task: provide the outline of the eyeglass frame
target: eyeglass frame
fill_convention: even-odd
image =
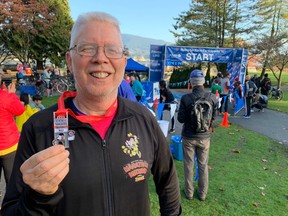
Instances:
[[[127,48],[124,48],[116,46],[112,45],[114,46],[98,46],[97,44],[93,43],[80,42],[80,43],[74,45],[73,47],[69,48],[69,51],[74,50],[75,50],[76,47],[76,52],[78,55],[89,57],[93,57],[97,54],[98,50],[98,48],[103,47],[103,51],[106,57],[110,59],[119,59],[123,57],[123,56],[127,56],[128,55],[128,51]],[[89,55],[89,53],[85,53],[84,56],[83,53],[78,52],[78,51],[77,47],[82,44],[83,45],[91,45],[91,47],[93,47],[95,51],[95,54],[93,55]],[[120,53],[119,51],[119,56],[121,53],[121,56],[116,58],[115,57],[111,57],[107,56],[106,51],[105,49],[110,47],[115,47],[122,51]]]

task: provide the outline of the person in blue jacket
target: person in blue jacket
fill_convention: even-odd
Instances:
[[[131,87],[127,82],[124,78],[118,88],[118,95],[124,98],[126,98],[132,101],[137,102],[137,100],[133,92]]]

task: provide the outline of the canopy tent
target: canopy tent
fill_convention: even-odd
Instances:
[[[127,65],[126,66],[125,71],[130,72],[130,71],[141,72],[148,72],[149,70],[149,68],[137,62],[131,58],[130,57],[127,61]]]

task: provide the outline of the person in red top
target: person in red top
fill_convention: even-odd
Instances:
[[[6,90],[4,89],[0,89],[0,117],[1,121],[0,128],[0,176],[3,169],[6,185],[9,182],[12,171],[14,160],[15,154],[17,147],[20,134],[15,123],[14,116],[19,116],[25,111],[25,107],[15,93],[16,91],[14,83],[11,83]],[[0,75],[0,84],[2,80]]]

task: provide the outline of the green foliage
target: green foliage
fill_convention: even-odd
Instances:
[[[170,78],[169,84],[182,82],[185,81],[189,80],[189,77],[192,70],[197,69],[201,69],[201,64],[191,64],[187,63],[189,64],[185,64],[181,67],[175,67],[173,68],[173,72]],[[178,88],[178,86],[173,87],[172,85],[168,86],[171,88]],[[187,88],[187,84],[183,86],[180,87]]]
[[[37,63],[38,69],[42,69],[44,65],[39,65],[38,62],[42,63],[45,59],[50,58],[53,62],[58,63],[64,58],[64,54],[69,46],[69,41],[70,31],[72,27],[73,21],[70,15],[70,12],[67,0],[32,0],[28,1],[16,0],[3,0],[1,5],[5,5],[5,7],[0,7],[0,23],[5,23],[0,30],[0,37],[4,47],[22,62],[29,62],[33,59],[37,59]]]
[[[240,37],[240,35],[249,33],[256,28],[254,25],[242,25],[242,23],[249,22],[249,18],[253,15],[251,13],[254,3],[252,0],[248,5],[246,0],[238,1],[226,0],[228,1],[216,1],[211,0],[207,1],[192,1],[189,10],[181,13],[179,17],[175,18],[176,22],[173,26],[175,31],[171,31],[177,39],[177,45],[181,45],[213,47],[237,47],[245,45]]]

